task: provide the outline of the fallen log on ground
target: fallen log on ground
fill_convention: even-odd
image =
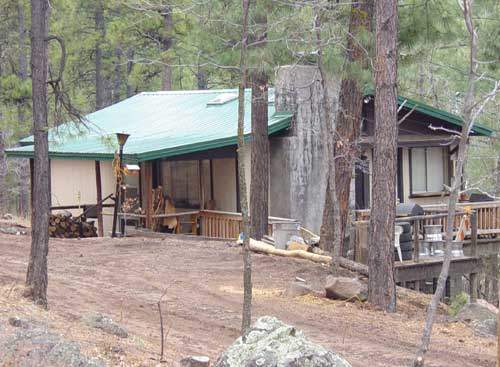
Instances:
[[[331,256],[316,254],[302,250],[288,250],[278,249],[273,246],[263,242],[252,239],[250,239],[250,249],[255,252],[279,256],[296,258],[309,260],[318,263],[330,264],[333,261]],[[368,266],[353,261],[343,257],[337,258],[337,263],[344,268],[351,271],[357,272],[368,277]]]

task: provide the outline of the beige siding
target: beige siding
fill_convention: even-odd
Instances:
[[[217,210],[230,211],[235,212],[237,208],[236,198],[237,200],[236,187],[236,179],[235,158],[226,158],[222,159],[213,159],[214,201],[215,199],[215,206]]]
[[[95,169],[95,162],[90,160],[51,160],[51,180],[52,206],[59,206],[93,204],[97,203],[97,195]],[[114,192],[114,179],[111,168],[111,161],[101,162],[101,172],[102,192],[103,198]],[[104,228],[106,233],[111,230],[112,217],[111,219],[112,208],[104,208]],[[81,210],[71,210],[74,216],[81,214]]]

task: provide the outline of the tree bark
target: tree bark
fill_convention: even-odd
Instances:
[[[345,75],[342,79],[339,100],[339,108],[337,114],[334,152],[335,158],[335,185],[339,215],[339,226],[340,254],[344,255],[346,231],[349,212],[349,203],[351,180],[354,167],[354,162],[358,155],[358,142],[360,131],[363,101],[363,93],[362,84],[354,74],[349,70],[354,64],[358,64],[364,69],[368,68],[368,56],[362,47],[358,38],[361,32],[370,32],[373,12],[373,0],[365,0],[352,4],[347,45],[346,66]]]
[[[334,205],[334,201],[332,197],[330,185],[330,179],[328,176],[327,181],[325,199],[325,203],[323,211],[322,224],[320,230],[320,243],[319,245],[321,249],[327,252],[331,252],[333,251],[335,235],[335,230]]]
[[[500,367],[500,312],[498,312],[497,315],[497,358],[496,367]],[[497,289],[500,289],[500,279],[498,279],[497,283]],[[500,295],[499,293],[499,298],[497,299],[498,303],[499,306],[500,304]],[[498,274],[497,277],[498,278]]]
[[[250,84],[252,89],[251,110],[251,127],[252,131],[251,152],[251,173],[250,196],[250,207],[251,237],[259,240],[268,232],[269,200],[269,178],[270,152],[268,132],[268,76],[265,70],[265,65],[255,65],[255,69],[251,72],[250,79]],[[253,17],[255,24],[253,32],[252,43],[258,42],[256,48],[265,48],[267,39],[267,14],[259,11]]]
[[[497,157],[496,163],[496,167],[495,184],[495,195],[497,198],[500,197],[500,157]]]
[[[18,171],[19,193],[19,201],[18,214],[26,218],[29,214],[30,202],[29,182],[30,180],[29,163],[28,159],[20,159],[15,162],[18,166],[17,173]],[[28,76],[28,71],[26,51],[26,33],[24,1],[18,0],[18,36],[19,48],[18,61],[19,65],[18,74],[19,79],[24,82]],[[24,127],[26,122],[25,109],[25,99],[17,106],[18,120],[19,125]]]
[[[381,0],[376,2],[376,48],[375,71],[375,119],[376,123],[375,130],[373,173],[372,202],[369,231],[369,292],[368,299],[370,303],[388,312],[396,312],[396,293],[393,268],[394,225],[396,197],[397,143],[398,130],[397,117],[397,90],[396,86],[397,78],[397,0]]]
[[[115,49],[114,74],[113,96],[112,97],[113,103],[117,103],[121,100],[122,80],[123,76],[122,67],[122,57],[123,53],[121,47],[117,46]]]
[[[161,39],[163,55],[163,61],[162,90],[172,90],[172,69],[169,63],[170,59],[167,53],[173,45],[173,39],[172,35],[173,29],[173,24],[172,9],[170,5],[166,5],[162,11],[164,29]]]
[[[259,240],[267,233],[268,227],[268,210],[269,204],[268,200],[269,192],[269,161],[270,157],[269,149],[268,126],[268,80],[267,76],[264,72],[254,71],[252,74],[252,120],[251,166],[250,205],[251,237]]]
[[[240,204],[243,222],[243,234],[244,238],[243,243],[243,284],[244,288],[242,318],[242,335],[245,340],[251,324],[252,304],[252,263],[249,237],[250,231],[250,223],[248,209],[247,195],[245,173],[245,163],[243,155],[244,143],[245,89],[245,85],[247,77],[247,62],[248,26],[249,0],[242,0],[242,39],[240,55],[240,82],[238,92],[238,173]]]
[[[134,64],[133,60],[134,56],[134,50],[130,48],[126,51],[127,62],[126,67],[126,93],[127,99],[135,94],[135,92],[132,85],[130,84],[129,79],[133,70]]]
[[[491,97],[483,99],[482,107],[478,107],[481,103],[476,103],[475,99],[476,89],[476,84],[479,78],[477,71],[478,67],[477,58],[477,45],[478,41],[473,22],[472,8],[473,0],[462,0],[459,3],[462,9],[466,26],[469,34],[470,50],[470,66],[466,93],[462,113],[463,124],[458,147],[457,158],[454,175],[452,179],[448,206],[445,249],[443,264],[438,280],[436,290],[432,297],[427,310],[426,320],[420,346],[417,352],[413,365],[415,367],[423,367],[425,355],[429,347],[436,312],[446,286],[452,255],[453,226],[457,203],[462,183],[463,171],[466,159],[467,153],[469,135],[474,123],[475,117],[482,109]],[[494,93],[498,92],[498,84],[495,85]]]
[[[95,19],[95,26],[97,34],[97,38],[95,46],[95,74],[96,110],[100,110],[106,106],[105,87],[105,83],[103,73],[103,58],[102,43],[104,42],[105,32],[103,1],[101,0],[96,0]]]
[[[6,135],[5,131],[0,131],[0,215],[5,214],[8,210],[8,198],[6,176],[7,178],[7,160],[5,152],[6,144]],[[0,110],[0,123],[2,119],[2,113]]]
[[[327,181],[325,199],[325,206],[323,214],[323,222],[320,231],[323,239],[320,245],[324,250],[332,253],[332,271],[336,273],[338,265],[336,260],[342,255],[340,252],[340,244],[339,231],[335,231],[339,224],[339,213],[338,209],[335,185],[336,168],[334,158],[334,144],[335,122],[332,107],[332,100],[327,81],[327,74],[325,68],[323,57],[323,44],[321,30],[321,8],[318,0],[314,7],[314,24],[318,54],[318,68],[320,73],[323,92],[323,98],[322,105],[327,134],[326,133],[322,143],[326,148],[326,152],[328,167]]]
[[[196,74],[197,84],[197,89],[200,90],[204,90],[208,89],[208,75],[206,71],[200,68],[198,68],[198,70]]]
[[[49,6],[48,0],[31,0],[31,64],[33,107],[34,155],[34,172],[31,251],[27,274],[26,284],[28,289],[26,295],[30,296],[35,303],[47,307],[47,286],[48,282],[47,269],[48,241],[48,232],[50,204],[49,164],[48,149],[47,93],[48,49],[47,45]]]

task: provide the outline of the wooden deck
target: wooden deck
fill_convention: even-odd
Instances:
[[[404,282],[435,278],[439,277],[440,272],[443,264],[443,258],[438,258],[421,258],[419,262],[416,262],[412,260],[400,262],[395,262],[394,269],[395,280],[398,282]],[[450,276],[458,274],[468,274],[480,272],[481,267],[481,259],[477,257],[464,256],[453,258],[450,267]]]

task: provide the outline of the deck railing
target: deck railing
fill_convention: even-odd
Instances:
[[[490,202],[467,202],[457,203],[457,211],[461,212],[470,210],[474,210],[477,214],[478,226],[478,236],[488,236],[500,234],[500,201],[492,201]],[[434,204],[432,205],[422,205],[425,215],[428,216],[445,213],[447,210],[447,204]],[[426,225],[437,224],[442,225],[443,231],[445,231],[447,221],[445,216],[439,217],[440,216],[426,219],[423,219],[421,225],[425,226]],[[370,219],[370,209],[364,210],[356,210],[356,221],[365,221]],[[457,230],[460,224],[461,218],[460,216],[456,216],[454,222],[454,229]]]

